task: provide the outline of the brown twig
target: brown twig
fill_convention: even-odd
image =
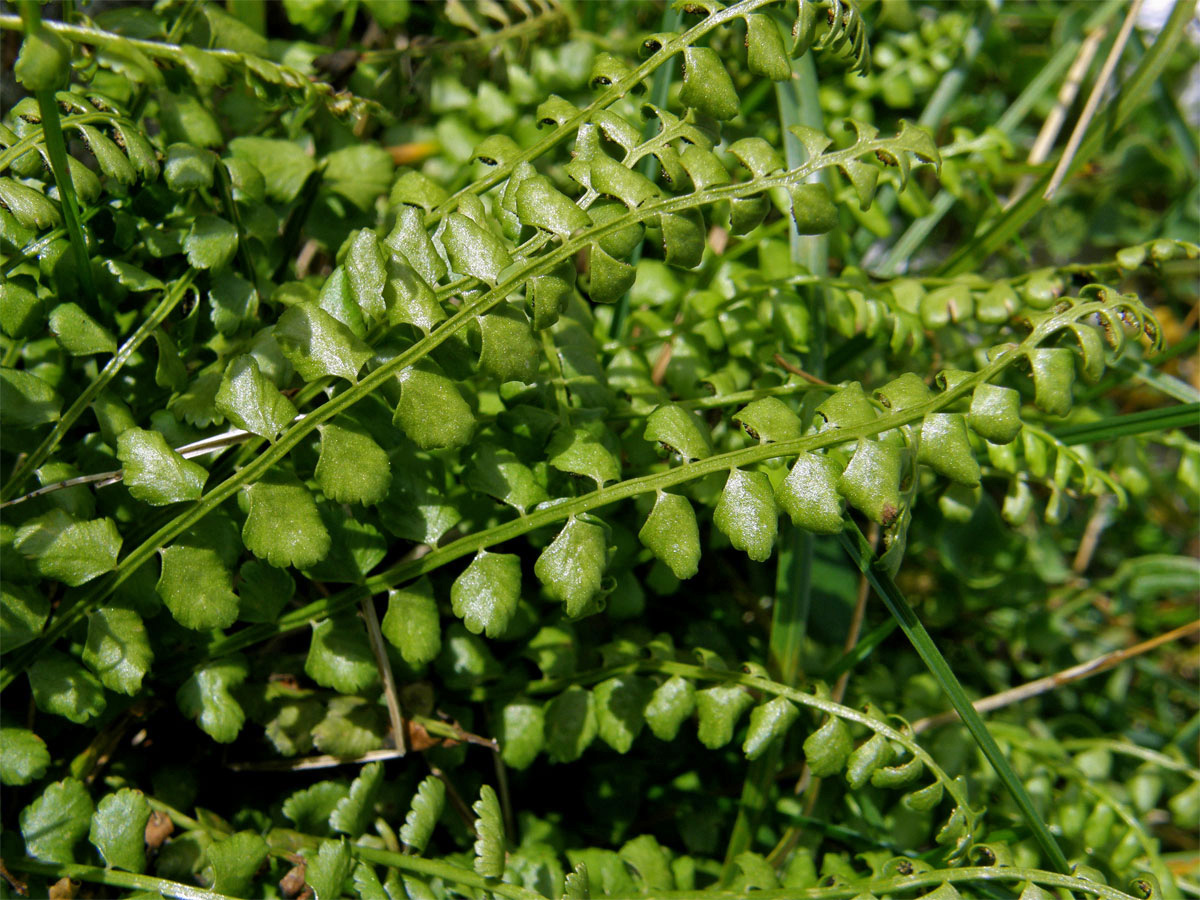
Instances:
[[[673,338],[664,343],[663,347],[656,360],[651,375],[651,382],[657,386],[661,385],[665,377],[666,371],[672,357],[673,349]]]
[[[992,711],[1047,692],[1054,689],[1108,670],[1127,660],[1147,652],[1161,645],[1200,631],[1200,619],[1132,646],[1105,654],[1054,674],[981,699],[972,705],[981,713]],[[912,724],[913,733],[918,734],[933,727],[954,721],[958,714],[952,710],[937,715],[920,719]]]
[[[1109,82],[1135,24],[1143,0],[1133,0],[1128,9],[1125,20],[1104,63],[1077,123],[1060,158],[1050,182],[1043,195],[1046,200],[1052,200],[1065,178],[1085,134],[1094,117],[1102,96]]]
[[[0,859],[0,877],[2,877],[8,882],[15,892],[22,896],[28,896],[28,887],[26,883],[20,880],[10,873],[8,869],[6,868],[2,859]]]
[[[1101,535],[1105,527],[1109,524],[1111,508],[1116,499],[1110,494],[1105,494],[1098,498],[1092,513],[1086,526],[1072,564],[1072,571],[1081,576],[1088,567],[1093,557]]]
[[[777,353],[773,357],[776,364],[790,373],[796,375],[813,384],[825,387],[832,387],[830,383],[810,374],[789,362],[781,355]]]
[[[447,774],[439,768],[431,765],[430,770],[433,775],[443,782],[446,790],[446,795],[452,806],[463,821],[471,835],[476,835],[474,826],[475,818],[470,808],[454,786]]]
[[[843,648],[843,656],[848,655],[855,647],[859,639],[865,617],[865,611],[870,592],[870,584],[865,574],[861,574],[859,580],[855,607]],[[841,674],[830,696],[834,703],[842,703],[850,675],[848,670]],[[877,546],[879,535],[879,526],[872,521],[868,531],[867,537],[872,549]]]
[[[1062,127],[1071,106],[1076,98],[1085,76],[1106,34],[1106,29],[1102,27],[1088,33],[1081,45],[1060,88],[1054,106],[1044,121],[1027,157],[1027,163],[1031,166],[1038,166],[1046,160]],[[1006,208],[1014,206],[1029,189],[1035,179],[1032,175],[1025,175],[1012,192]]]
[[[404,722],[402,716],[396,685],[374,604],[374,598],[368,595],[360,603],[361,614],[366,623],[371,648],[381,679],[393,737],[393,744],[401,756],[407,752]]]
[[[501,805],[505,830],[508,839],[515,844],[520,842],[516,831],[516,823],[511,800],[510,788],[505,765],[497,747],[493,751],[494,768],[496,773],[499,798]]]

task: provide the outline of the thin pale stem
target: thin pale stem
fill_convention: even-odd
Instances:
[[[859,641],[866,612],[866,606],[870,593],[870,584],[865,575],[860,575],[855,605],[843,648],[843,655],[850,655]],[[845,695],[850,673],[848,669],[840,675],[831,693],[832,698],[837,702],[841,702]],[[868,542],[874,553],[877,549],[879,537],[879,526],[871,522],[867,535]]]
[[[1093,511],[1086,526],[1072,564],[1072,571],[1081,576],[1087,569],[1099,544],[1100,537],[1111,520],[1111,510],[1116,498],[1111,494],[1106,494],[1096,499]]]
[[[229,763],[229,768],[234,771],[286,772],[315,770],[352,765],[363,765],[373,762],[403,758],[407,754],[403,750],[390,748],[369,751],[354,757],[341,757],[327,754],[308,757],[261,761]]]
[[[1133,0],[1129,7],[1125,20],[1104,63],[1077,123],[1071,135],[1043,196],[1047,201],[1052,200],[1066,177],[1084,136],[1092,121],[1131,33],[1143,0]]]
[[[190,271],[165,290],[163,299],[151,314],[118,350],[101,371],[63,414],[52,430],[34,452],[20,463],[5,484],[0,496],[8,498],[18,489],[29,475],[42,465],[81,414],[87,409],[95,398],[111,381],[140,346],[166,318],[184,297],[196,274]]]
[[[1054,106],[1047,116],[1032,145],[1027,158],[1027,164],[1032,167],[1039,166],[1047,159],[1097,52],[1107,32],[1106,27],[1102,26],[1089,32],[1082,42],[1058,92]],[[1026,174],[1018,184],[1006,206],[1012,206],[1026,193],[1035,179]]]
[[[981,699],[972,704],[977,713],[991,712],[1040,695],[1111,669],[1128,660],[1148,652],[1160,646],[1200,632],[1200,619],[1129,647],[1104,654],[1056,673]],[[913,723],[913,731],[918,734],[926,730],[955,721],[959,717],[957,712],[951,710],[938,715],[921,719]]]
[[[370,646],[379,672],[393,737],[393,745],[402,757],[406,753],[405,726],[402,716],[397,689],[394,676],[372,597],[366,597],[360,603],[361,614],[366,624]]]
[[[1064,174],[1068,175],[1080,167],[1097,152],[1103,142],[1142,105],[1144,96],[1161,75],[1194,13],[1194,5],[1188,0],[1178,0],[1154,43],[1128,78],[1124,80],[1122,90],[1107,108],[1105,114],[1092,122]],[[937,271],[943,275],[958,275],[978,269],[989,255],[1011,241],[1021,230],[1048,202],[1040,190],[1031,190],[1019,202],[993,222],[988,229],[958,249]],[[1039,182],[1040,186],[1048,185],[1051,176],[1048,172]]]
[[[15,505],[33,498],[80,485],[92,484],[99,488],[119,483],[124,479],[124,469],[79,476],[52,483],[14,499],[0,503],[0,509]],[[175,452],[187,460],[220,451],[258,436],[237,428],[223,433],[208,437],[174,448]],[[304,417],[300,414],[293,422]]]
[[[777,353],[772,357],[775,363],[788,372],[802,378],[811,384],[822,387],[831,387],[830,383],[816,376],[811,374],[789,362],[781,355]]]

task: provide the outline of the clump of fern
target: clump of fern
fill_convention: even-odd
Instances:
[[[1194,887],[1173,851],[1193,837],[1199,785],[1192,667],[1175,642],[1193,639],[1194,558],[1186,551],[1197,504],[1194,273],[1194,144],[1171,102],[1186,9],[1146,38],[1120,93],[1049,166],[1024,165],[1032,110],[1119,9],[1070,8],[1051,38],[1034,11],[813,0],[618,6],[516,1],[430,7],[366,0],[270,6],[197,2],[76,10],[52,22],[31,2],[0,21],[21,43],[15,97],[0,124],[3,566],[0,760],[7,890],[59,890],[60,879],[184,896],[449,897],[740,896],[756,889],[812,897],[1175,896]],[[1171,165],[1147,172],[1143,156],[1167,141]],[[1074,682],[1112,669],[1095,692]]]

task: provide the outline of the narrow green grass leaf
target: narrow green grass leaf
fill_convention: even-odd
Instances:
[[[1020,810],[1036,841],[1052,866],[1061,874],[1069,874],[1071,869],[1063,853],[1018,777],[965,693],[958,679],[911,607],[888,573],[876,565],[867,539],[858,533],[854,535],[842,534],[841,542],[846,552],[868,579],[947,696],[956,712]]]

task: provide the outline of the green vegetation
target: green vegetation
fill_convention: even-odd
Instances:
[[[90,8],[22,1],[0,14],[6,47],[21,47],[0,130],[0,452],[2,584],[0,897],[600,898],[1173,898],[1200,895],[1196,523],[1200,504],[1197,143],[1180,100],[1197,57],[1183,0],[1159,24],[1135,26],[1128,4],[807,0],[661,3],[176,0]]]

